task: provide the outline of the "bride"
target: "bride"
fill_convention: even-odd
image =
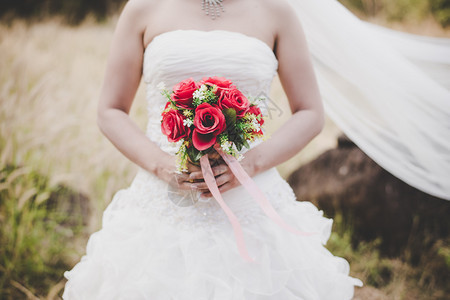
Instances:
[[[274,299],[352,299],[355,285],[362,286],[362,282],[349,276],[349,264],[343,259],[332,255],[324,246],[330,234],[332,221],[323,217],[321,212],[309,202],[297,202],[291,188],[280,176],[275,167],[297,153],[322,130],[324,115],[319,90],[301,24],[291,6],[285,0],[164,0],[129,0],[119,19],[112,44],[98,109],[98,123],[101,130],[123,154],[140,167],[130,187],[117,193],[104,213],[102,229],[91,236],[87,246],[87,253],[73,269],[65,274],[67,281],[63,299],[168,299],[199,300],[222,299],[227,300]],[[254,96],[269,92],[271,83],[277,72],[294,115],[266,141],[254,143],[240,163],[287,224],[314,235],[297,236],[279,227],[263,213],[223,161],[213,165],[213,172],[223,198],[240,222],[246,246],[254,262],[245,261],[239,253],[231,224],[205,184],[200,167],[190,164],[187,172],[180,174],[176,172],[175,148],[161,132],[160,116],[166,102],[157,86],[162,82],[169,88],[185,78],[199,79],[215,76],[231,79],[244,94]],[[141,132],[128,116],[136,91],[141,79],[147,84],[148,119],[146,134]],[[196,190],[200,196],[191,206],[177,205],[173,198],[174,185],[176,194]]]

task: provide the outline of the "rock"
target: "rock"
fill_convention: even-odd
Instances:
[[[352,243],[354,247],[361,241],[381,240],[380,251],[381,255],[394,256],[407,255],[410,262],[417,263],[425,250],[433,248],[437,241],[449,241],[450,221],[450,201],[443,200],[424,193],[412,187],[398,179],[380,167],[347,138],[343,136],[338,139],[338,147],[322,154],[315,160],[299,168],[288,179],[299,201],[311,201],[326,213],[328,217],[333,217],[338,213],[342,215],[346,223],[353,227]]]

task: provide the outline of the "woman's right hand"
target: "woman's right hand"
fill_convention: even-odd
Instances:
[[[177,162],[177,158],[174,156],[169,156],[164,165],[164,166],[159,175],[160,178],[172,185],[178,189],[189,190],[193,189],[192,185],[195,181],[189,178],[189,177],[192,172],[196,172],[201,171],[200,166],[188,162],[187,167],[187,172],[181,172],[183,173],[178,172],[176,166]]]
[[[188,162],[187,165],[187,172],[178,173],[176,169],[177,158],[171,155],[167,159],[163,165],[164,165],[162,172],[160,172],[159,177],[170,184],[179,189],[185,190],[189,190],[193,189],[193,183],[204,183],[204,178],[198,174],[202,174],[201,168],[199,165]],[[222,158],[216,151],[208,154],[211,166],[214,167],[224,163]],[[191,173],[197,173],[196,179],[192,179]],[[201,192],[206,192],[210,191],[206,188],[202,188]]]

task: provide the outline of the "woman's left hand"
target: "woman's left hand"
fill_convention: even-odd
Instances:
[[[223,193],[239,185],[241,185],[232,172],[227,164],[223,162],[216,164],[211,164],[213,168],[211,168],[220,192]],[[202,171],[197,171],[191,173],[189,177],[190,180],[194,180],[194,183],[191,184],[192,188],[193,188],[201,192],[201,197],[205,198],[212,197],[212,195],[207,185],[204,180],[203,176]]]
[[[209,156],[210,160],[211,168],[217,184],[219,188],[220,193],[223,193],[231,189],[240,185],[240,183],[233,173],[229,167],[217,153],[217,156],[211,155]],[[201,170],[190,173],[189,179],[194,181],[191,186],[196,189],[202,193],[201,196],[205,198],[212,197],[212,195],[207,185],[204,180],[203,174]],[[252,162],[249,156],[246,156],[240,163],[243,168],[250,177],[254,176],[256,173],[256,166]]]

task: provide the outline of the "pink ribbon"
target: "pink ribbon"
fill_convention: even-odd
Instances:
[[[238,180],[260,206],[267,216],[281,227],[288,231],[297,235],[308,236],[315,234],[313,233],[308,233],[297,230],[286,223],[277,213],[263,193],[249,175],[245,171],[236,159],[232,156],[222,151],[221,146],[217,144],[213,147],[222,157]],[[250,256],[246,248],[241,225],[240,224],[237,218],[223,200],[214,177],[207,154],[206,154],[200,158],[200,161],[202,172],[205,182],[214,197],[226,214],[233,228],[235,235],[239,252],[246,261],[255,262]]]
[[[250,262],[254,261],[250,256],[245,246],[245,243],[243,235],[242,228],[237,218],[231,210],[226,204],[223,199],[219,190],[209,162],[208,155],[206,154],[200,158],[200,162],[203,175],[206,184],[214,197],[224,211],[228,218],[233,228],[235,235],[239,252],[244,259]]]

